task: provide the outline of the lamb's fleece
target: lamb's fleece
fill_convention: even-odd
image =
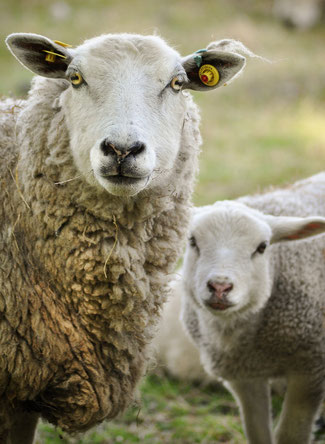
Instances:
[[[203,369],[198,352],[183,329],[179,318],[181,310],[181,297],[184,292],[182,285],[181,278],[177,276],[171,285],[171,293],[168,301],[164,306],[162,317],[159,323],[158,331],[153,343],[158,363],[172,375],[182,380],[206,382],[211,378]],[[312,214],[317,214],[325,216],[324,198],[325,194],[325,173],[321,173],[284,188],[269,190],[262,194],[242,197],[236,200],[265,213],[277,216],[308,216]],[[304,253],[299,257],[296,245],[287,243],[273,247],[280,250],[281,263],[278,259],[278,265],[281,271],[281,277],[277,285],[281,288],[290,288],[295,289],[291,296],[296,299],[298,293],[308,294],[308,288],[313,286],[317,295],[322,295],[323,281],[319,277],[323,272],[324,261],[321,256],[325,254],[319,247],[325,238],[318,238],[299,245],[299,250]],[[290,349],[294,350],[297,345],[296,341],[291,335],[285,335],[286,341],[279,341],[285,352]],[[303,303],[299,303],[302,309],[304,304],[306,312],[313,313],[307,298],[303,296]],[[240,347],[238,361],[242,369],[246,368],[241,362],[247,358]],[[317,341],[318,331],[316,327],[307,333],[315,336],[310,341]],[[280,319],[276,310],[273,322],[281,322],[285,315],[284,310]],[[283,388],[279,383],[272,387],[279,392],[283,392]],[[277,304],[281,304],[282,294],[277,295]],[[270,322],[270,330],[278,330],[275,325]],[[303,334],[304,323],[299,321]],[[319,256],[319,261],[314,260]],[[314,321],[318,318],[315,314]],[[275,311],[277,306],[273,305]],[[279,335],[283,334],[279,330]]]
[[[113,417],[129,404],[147,358],[146,345],[150,341],[160,308],[166,296],[165,277],[173,268],[182,246],[189,215],[189,202],[200,141],[197,110],[188,95],[188,119],[184,124],[180,150],[167,187],[141,192],[133,198],[124,200],[94,188],[81,179],[61,184],[55,183],[78,175],[69,150],[69,139],[62,110],[51,105],[67,84],[60,80],[36,78],[27,101],[15,102],[9,100],[1,104],[1,131],[0,150],[1,162],[0,307],[0,437],[9,429],[13,411],[19,408],[39,412],[52,423],[70,432],[85,430],[104,419]],[[105,277],[104,264],[109,255],[109,259]]]
[[[310,177],[288,185],[282,188],[272,188],[262,193],[253,195],[249,195],[241,197],[235,200],[243,203],[264,213],[276,216],[282,216],[305,217],[315,214],[321,216],[325,216],[324,196],[325,196],[325,172],[321,172]]]
[[[324,308],[324,272],[325,236],[302,242],[285,242],[274,245],[272,259],[273,281],[272,294],[261,314],[263,322],[258,324],[260,318],[254,312],[236,316],[225,328],[229,341],[238,342],[232,350],[231,357],[228,349],[222,349],[212,365],[218,374],[228,380],[242,378],[282,376],[288,370],[310,374],[324,374],[325,355],[323,342],[319,339],[324,336],[323,312]],[[325,216],[324,198],[325,194],[325,173],[321,173],[282,189],[277,189],[261,194],[243,197],[236,200],[267,214],[278,216],[289,216],[306,217],[314,214]],[[254,342],[250,337],[254,335],[259,331]],[[251,352],[253,342],[255,354]],[[239,335],[245,329],[245,335]],[[203,322],[204,328],[209,328]],[[200,341],[205,342],[201,336]],[[191,304],[187,304],[193,310]],[[211,337],[211,331],[207,334]]]
[[[210,375],[224,379],[235,395],[240,405],[249,443],[263,443],[294,444],[311,442],[311,428],[324,397],[325,361],[325,330],[324,326],[325,298],[325,235],[303,240],[301,239],[324,232],[324,217],[325,173],[321,173],[286,188],[270,191],[264,194],[243,197],[234,202],[223,202],[199,210],[191,228],[191,243],[185,257],[183,275],[184,294],[182,312],[182,319],[191,337],[199,350],[204,368]],[[287,390],[281,414],[274,437],[272,432],[268,385],[269,378],[286,377]],[[208,295],[214,283],[229,283],[222,292],[223,301],[227,302],[229,309],[224,304],[219,310],[211,305],[211,312],[206,306]],[[299,231],[286,228],[281,216],[311,217],[312,221]],[[247,224],[245,210],[240,208],[243,203],[252,208],[249,212],[257,215],[255,227],[253,216],[249,232],[245,228]],[[262,250],[254,250],[261,240],[260,224],[271,229],[272,235],[263,234]],[[256,260],[256,254],[263,253],[266,245],[269,256],[264,256],[265,262]]]

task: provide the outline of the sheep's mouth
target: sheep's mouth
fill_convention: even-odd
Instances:
[[[105,179],[113,184],[118,185],[132,185],[144,180],[149,180],[149,176],[128,176],[121,174],[117,174],[119,175],[107,175],[101,176]]]
[[[224,301],[207,301],[206,304],[206,306],[214,311],[224,311],[232,307],[233,307],[234,304]]]
[[[107,191],[111,194],[118,196],[130,197],[135,195],[146,188],[150,181],[150,175],[133,175],[117,173],[109,174],[105,174],[101,173],[96,176],[97,182]]]

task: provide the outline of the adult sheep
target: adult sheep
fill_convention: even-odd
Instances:
[[[147,348],[166,293],[165,281],[179,255],[187,225],[190,202],[200,142],[198,112],[189,94],[179,93],[185,89],[211,90],[234,78],[244,68],[245,58],[235,52],[244,48],[239,42],[223,41],[211,43],[206,50],[183,58],[158,37],[123,34],[102,36],[91,39],[74,49],[36,34],[12,34],[7,39],[8,48],[24,66],[41,76],[34,80],[28,99],[20,102],[4,101],[1,105],[1,155],[0,329],[0,441],[31,443],[38,415],[69,432],[83,431],[106,418],[113,418],[131,402],[135,386],[143,372]]]
[[[324,215],[325,172],[286,188],[257,196],[249,196],[238,201],[219,202],[209,207],[198,209],[191,224],[191,236],[184,263],[183,279],[183,320],[189,334],[199,349],[202,363],[211,376],[222,378],[238,400],[243,418],[247,437],[250,444],[306,444],[310,442],[312,426],[325,394],[325,336],[324,321],[325,299],[325,236],[310,237],[325,232],[325,218],[311,216],[318,213]],[[269,394],[269,379],[278,377],[286,378],[287,388],[283,408],[273,439],[272,424]]]

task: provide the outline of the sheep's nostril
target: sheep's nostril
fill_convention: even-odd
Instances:
[[[140,142],[137,142],[131,146],[128,150],[128,154],[133,154],[135,156],[139,155],[141,153],[146,149],[146,145],[144,143]]]
[[[207,286],[210,292],[214,293],[215,291],[215,290],[214,286],[213,286],[211,281],[208,281]]]
[[[134,156],[138,156],[141,153],[146,150],[146,145],[139,141],[135,142],[132,146],[121,146],[113,143],[105,139],[100,143],[100,149],[105,156],[111,155],[115,155],[120,161],[124,159],[131,154]]]
[[[106,140],[103,140],[100,145],[100,149],[105,156],[109,156],[107,155],[112,154],[116,153],[115,148],[115,146],[111,143]]]

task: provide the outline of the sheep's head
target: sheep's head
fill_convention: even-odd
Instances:
[[[187,89],[209,91],[230,81],[242,70],[246,59],[235,51],[253,55],[238,42],[226,40],[210,44],[208,48],[183,58],[159,37],[126,34],[106,35],[91,39],[74,49],[64,46],[59,42],[34,34],[11,34],[6,41],[10,50],[23,65],[35,73],[48,78],[63,79],[68,85],[58,100],[64,110],[70,135],[71,150],[77,167],[89,183],[106,189],[110,194],[132,196],[145,188],[167,181],[179,151],[186,112],[187,96],[181,92]]]
[[[264,214],[237,202],[223,201],[210,206],[197,209],[192,220],[190,238],[185,257],[183,278],[186,291],[202,309],[207,310],[219,317],[227,319],[231,316],[260,310],[265,304],[271,294],[270,245],[279,242],[298,240],[325,232],[325,219],[320,217],[295,218],[291,217],[276,217]]]

